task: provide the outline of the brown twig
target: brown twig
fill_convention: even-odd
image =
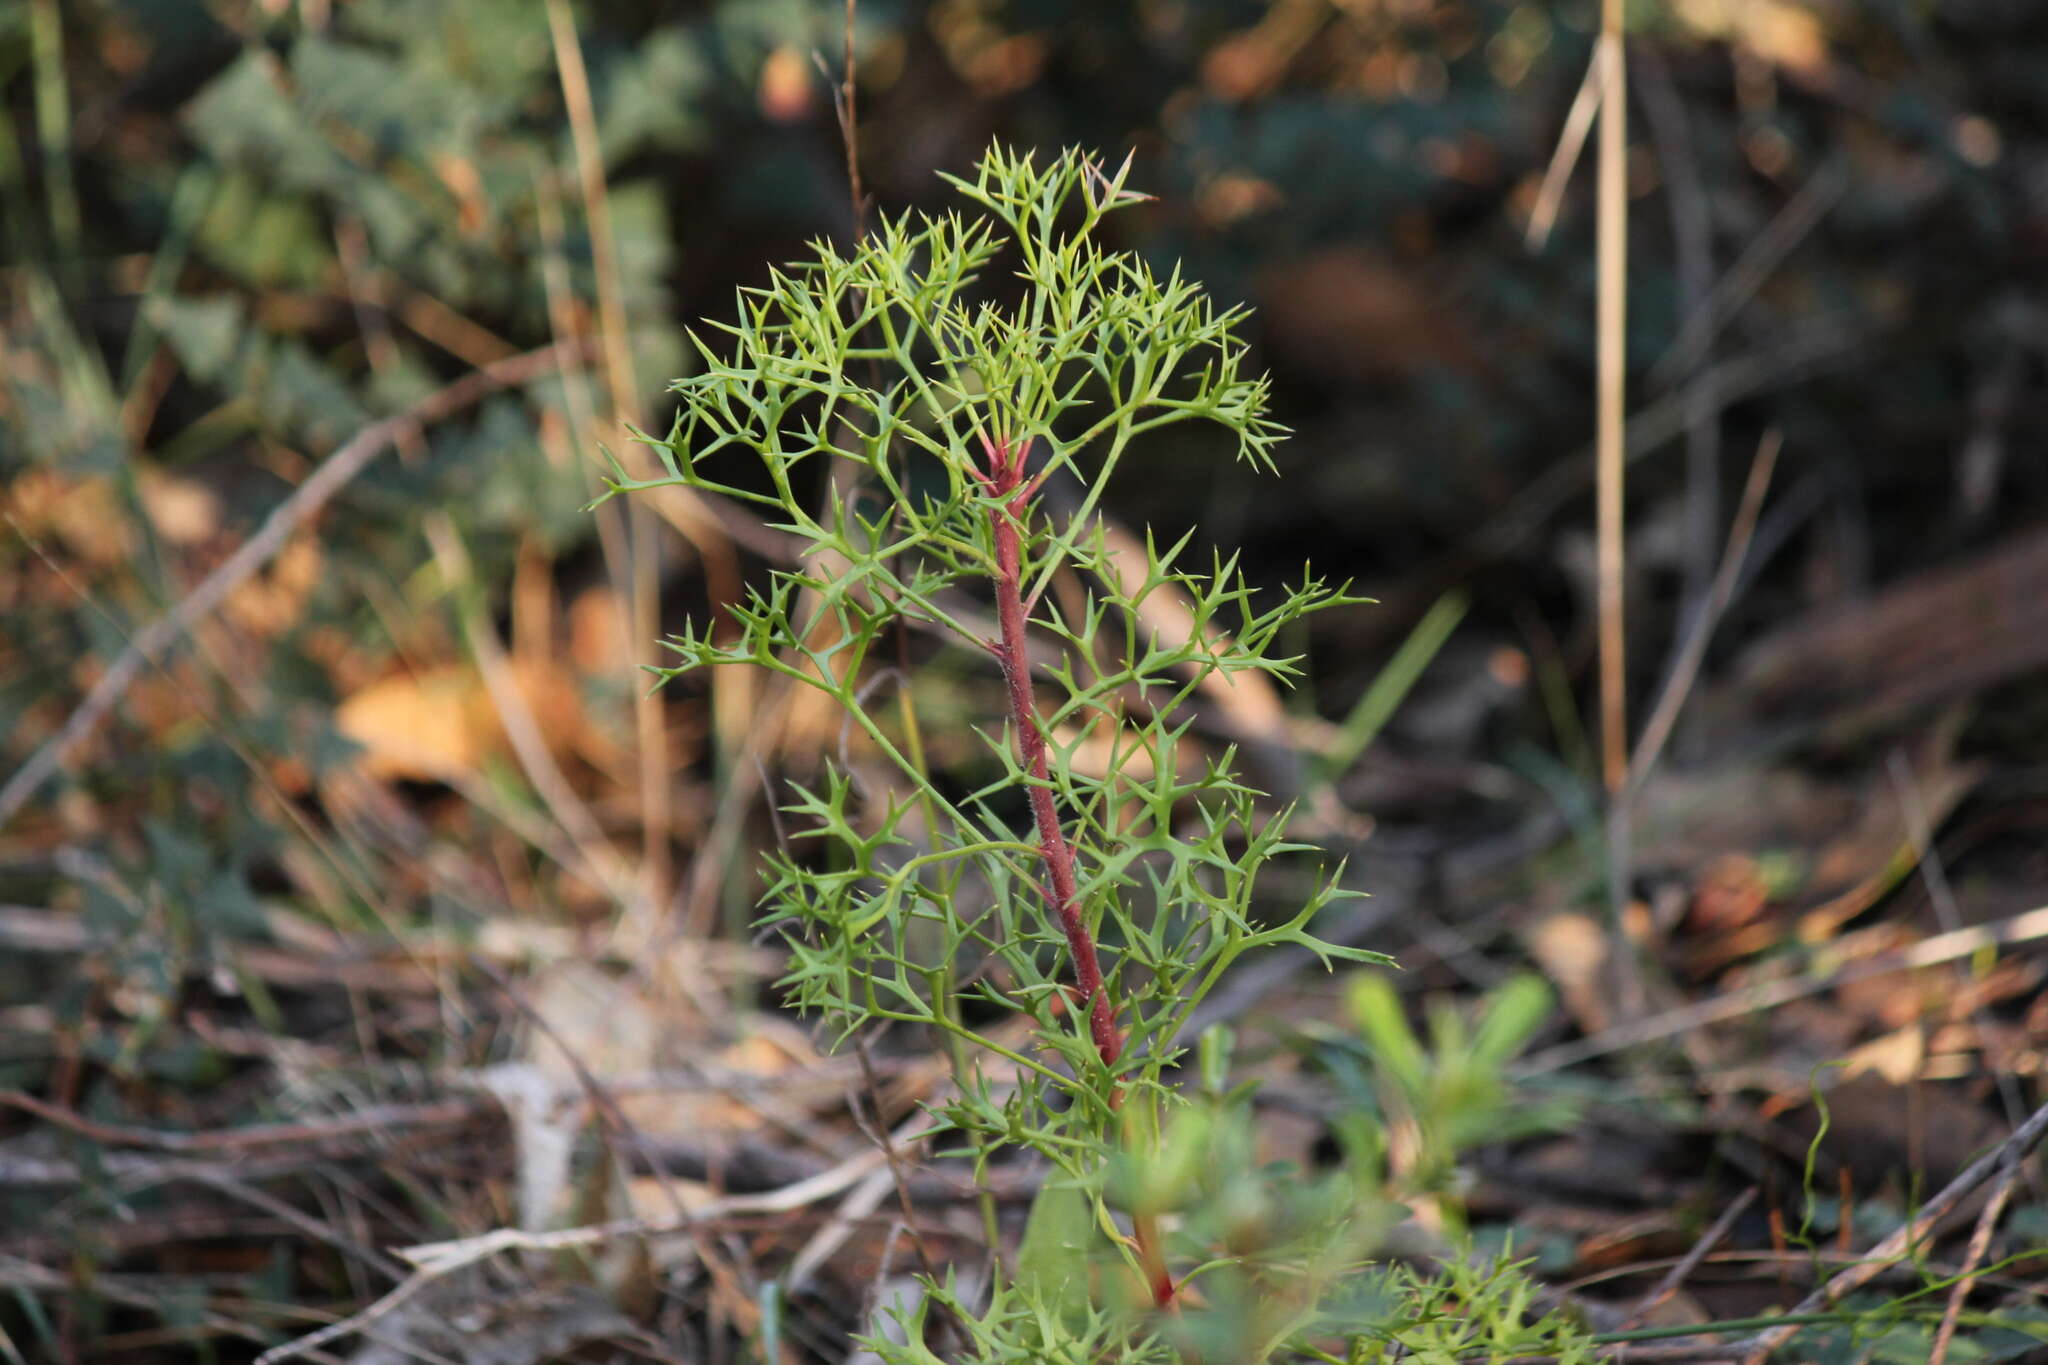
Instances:
[[[265,565],[296,530],[400,436],[459,412],[494,392],[522,384],[585,359],[590,348],[580,343],[560,343],[522,354],[471,373],[396,414],[368,426],[341,447],[272,512],[260,528],[173,609],[140,632],[97,681],[57,735],[47,742],[0,789],[0,827],[9,822],[99,726],[149,663],[215,611],[233,591]]]
[[[1930,1355],[1928,1365],[1945,1365],[1953,1337],[1964,1305],[1975,1285],[1979,1269],[1988,1251],[1991,1236],[2011,1195],[2020,1173],[2017,1163],[2007,1168],[1999,1180],[1979,1217],[1966,1252],[1963,1274],[1956,1281],[1945,1309]]]
[[[2026,1156],[2048,1135],[2048,1104],[2044,1104],[2003,1142],[1967,1168],[1921,1207],[1920,1213],[1874,1247],[1862,1261],[1836,1274],[1792,1309],[1788,1316],[1803,1316],[1829,1308],[1847,1294],[1870,1282],[1917,1244],[1924,1241],[1931,1229],[1981,1186],[1994,1179],[2009,1180]],[[1764,1331],[1753,1340],[1744,1365],[1761,1365],[1774,1350],[1798,1331],[1797,1324]]]
[[[1664,687],[1639,738],[1629,768],[1629,789],[1638,788],[1659,758],[1696,679],[1712,634],[1734,595],[1782,444],[1782,434],[1775,426],[1765,433],[1749,472],[1742,497],[1719,564],[1707,594],[1678,651]]]
[[[1628,1048],[1774,1007],[1871,977],[1955,961],[1988,948],[2048,938],[2048,905],[1997,922],[1933,936],[1905,950],[1880,955],[1832,972],[1809,973],[1726,992],[1643,1020],[1619,1025],[1579,1041],[1559,1045],[1529,1057],[1512,1070],[1522,1076],[1553,1072]]]
[[[480,1108],[472,1101],[447,1101],[415,1106],[376,1106],[324,1120],[295,1123],[273,1123],[218,1130],[183,1132],[100,1122],[19,1091],[0,1091],[0,1106],[15,1108],[102,1144],[183,1153],[239,1151],[272,1145],[326,1142],[360,1134],[374,1134],[390,1128],[448,1125],[469,1121]]]
[[[1752,1185],[1736,1197],[1695,1244],[1621,1322],[1616,1330],[1626,1330],[1639,1324],[1653,1311],[1676,1293],[1702,1262],[1728,1234],[1737,1220],[1757,1195],[1758,1189]]]

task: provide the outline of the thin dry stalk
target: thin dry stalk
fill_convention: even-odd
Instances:
[[[606,373],[614,418],[629,425],[638,424],[637,386],[629,346],[606,184],[587,73],[567,0],[548,0],[547,9],[556,60],[568,113],[591,244]],[[671,781],[665,713],[660,697],[645,687],[634,696],[640,782],[645,890],[649,907],[665,904],[670,883]],[[631,511],[632,604],[636,639],[652,643],[660,634],[660,567],[655,516],[636,503]]]
[[[1618,1325],[1617,1330],[1627,1330],[1643,1322],[1650,1313],[1676,1294],[1707,1256],[1725,1239],[1737,1220],[1758,1194],[1757,1187],[1751,1186],[1733,1200],[1698,1241]]]
[[[1646,992],[1636,958],[1619,935],[1632,884],[1632,812],[1626,791],[1628,760],[1626,682],[1624,481],[1626,461],[1627,108],[1623,22],[1624,0],[1603,0],[1601,33],[1596,57],[1601,85],[1597,171],[1596,563],[1602,775],[1609,798],[1605,834],[1606,880],[1615,947],[1608,959],[1617,1006],[1628,1016],[1640,1016],[1647,1008]]]
[[[2019,1167],[2015,1165],[2007,1170],[1994,1189],[1975,1226],[1966,1254],[1964,1271],[1952,1290],[1929,1357],[1929,1365],[1945,1365],[1962,1309],[1975,1285],[1981,1265],[1988,1251],[1991,1237],[2010,1197],[2019,1175]]]
[[[1637,789],[1657,762],[1695,681],[1713,632],[1734,595],[1782,444],[1782,432],[1773,427],[1763,437],[1747,478],[1740,504],[1707,596],[1684,641],[1666,683],[1638,741],[1629,771],[1628,790]]]
[[[1627,212],[1625,49],[1623,41],[1623,0],[1603,0],[1599,54],[1601,97],[1597,177],[1597,475],[1598,597],[1603,774],[1609,792],[1618,791],[1626,779],[1628,760],[1626,731],[1623,520]]]
[[[628,879],[594,815],[575,792],[553,757],[495,630],[475,609],[466,607],[461,611],[465,632],[495,712],[524,774],[576,849],[579,867],[624,903],[633,898]],[[472,578],[468,554],[446,513],[435,511],[425,519],[425,530],[444,579],[457,589],[466,589]]]
[[[1601,102],[1600,55],[1596,49],[1569,111],[1539,190],[1525,233],[1525,243],[1532,252],[1542,250],[1554,226],[1566,185],[1579,159]]]

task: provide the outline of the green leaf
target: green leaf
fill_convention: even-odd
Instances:
[[[188,375],[203,383],[216,383],[228,378],[231,366],[238,358],[245,325],[243,304],[236,296],[224,294],[200,298],[165,296],[150,301],[150,320],[168,339]]]
[[[1018,1251],[1014,1276],[1016,1284],[1039,1301],[1063,1307],[1085,1308],[1092,1253],[1102,1244],[1090,1196],[1072,1181],[1057,1177],[1047,1181],[1035,1198]]]

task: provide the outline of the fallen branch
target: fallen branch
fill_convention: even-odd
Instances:
[[[2048,905],[1999,921],[1936,935],[1906,949],[1881,955],[1831,971],[1766,982],[1730,991],[1640,1021],[1619,1025],[1575,1042],[1561,1044],[1533,1055],[1511,1070],[1520,1077],[1558,1072],[1592,1059],[1768,1009],[1838,987],[1885,974],[1927,967],[1970,957],[1988,947],[2013,945],[2048,937]]]
[[[885,1165],[884,1152],[877,1150],[860,1154],[814,1176],[766,1193],[731,1195],[706,1201],[681,1218],[663,1222],[629,1219],[546,1232],[500,1229],[470,1237],[397,1249],[396,1255],[416,1267],[408,1278],[364,1309],[317,1331],[268,1350],[258,1357],[255,1365],[273,1365],[318,1350],[332,1342],[357,1333],[397,1309],[435,1281],[504,1252],[520,1250],[550,1252],[588,1247],[627,1237],[647,1237],[691,1233],[707,1221],[739,1214],[785,1213],[802,1208],[848,1189]],[[936,1124],[906,1125],[891,1136],[898,1145],[919,1141],[937,1130]]]
[[[198,1132],[184,1132],[102,1123],[19,1091],[0,1091],[0,1107],[16,1108],[102,1144],[179,1153],[243,1151],[267,1146],[322,1143],[345,1137],[382,1132],[395,1127],[441,1126],[468,1122],[482,1110],[480,1102],[461,1100],[411,1106],[398,1105],[373,1107],[327,1119],[295,1123],[273,1123]]]
[[[96,682],[59,732],[31,757],[0,789],[0,827],[9,822],[96,730],[145,668],[218,608],[232,592],[269,562],[297,530],[389,446],[407,434],[468,408],[490,394],[526,383],[581,361],[592,347],[580,342],[565,342],[515,356],[474,371],[392,416],[371,424],[337,450],[268,516],[260,528],[174,608],[134,636],[127,647]]]
[[[1922,1206],[1919,1214],[1871,1249],[1862,1260],[1836,1274],[1793,1309],[1788,1316],[1797,1317],[1829,1308],[1847,1294],[1867,1284],[1924,1239],[1932,1228],[1981,1186],[2016,1170],[2025,1157],[2048,1135],[2048,1105],[2041,1106],[2000,1145],[1973,1163]],[[1759,1365],[1799,1329],[1795,1324],[1766,1330],[1748,1343],[1747,1365]]]

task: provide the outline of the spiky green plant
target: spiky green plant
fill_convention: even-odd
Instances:
[[[1255,671],[1290,679],[1296,662],[1275,650],[1281,631],[1310,612],[1352,599],[1308,576],[1293,590],[1256,594],[1230,558],[1184,567],[1187,536],[1164,549],[1148,539],[1142,573],[1120,571],[1096,513],[1107,485],[1140,437],[1187,422],[1219,426],[1258,467],[1284,432],[1266,416],[1267,381],[1247,372],[1238,311],[1217,309],[1196,285],[1103,245],[1104,218],[1144,198],[1075,152],[1046,162],[991,150],[972,179],[950,179],[974,212],[888,221],[846,252],[819,242],[809,259],[740,296],[737,320],[696,339],[702,370],[674,386],[681,410],[657,449],[666,477],[638,484],[619,471],[614,492],[677,483],[762,506],[802,552],[732,610],[729,629],[695,628],[671,642],[681,661],[664,678],[709,666],[751,664],[828,695],[894,774],[899,792],[869,791],[836,767],[791,802],[793,848],[770,857],[763,917],[787,929],[791,997],[845,1034],[881,1020],[931,1029],[953,1049],[956,1086],[933,1111],[983,1163],[1006,1146],[1036,1150],[1052,1170],[1014,1279],[1000,1285],[970,1334],[978,1358],[1096,1358],[1107,1340],[1131,1360],[1175,1348],[1128,1315],[1179,1304],[1191,1284],[1245,1259],[1169,1235],[1171,1166],[1249,1158],[1242,1140],[1219,1147],[1164,1119],[1185,1101],[1172,1080],[1188,1015],[1244,954],[1289,943],[1360,962],[1384,957],[1315,939],[1310,921],[1344,891],[1335,872],[1317,872],[1299,905],[1269,918],[1254,895],[1262,869],[1308,852],[1235,772],[1231,753],[1196,758],[1189,704],[1206,678]],[[939,638],[994,666],[1003,682],[1002,728],[980,731],[989,780],[964,790],[929,774],[914,714],[876,704],[877,650],[902,627]],[[1193,628],[1166,639],[1149,624],[1154,593],[1185,598]],[[1317,1319],[1310,1303],[1259,1342],[1260,1358]],[[1028,1017],[1031,1044],[969,1021]],[[1052,512],[1045,492],[1055,478],[1076,490],[1068,511]],[[1046,588],[1068,573],[1086,587],[1055,605]],[[1045,1274],[1045,1248],[1084,1267],[1071,1274]],[[998,264],[1013,271],[1022,289],[998,290]],[[1084,770],[1083,745],[1106,757]]]

